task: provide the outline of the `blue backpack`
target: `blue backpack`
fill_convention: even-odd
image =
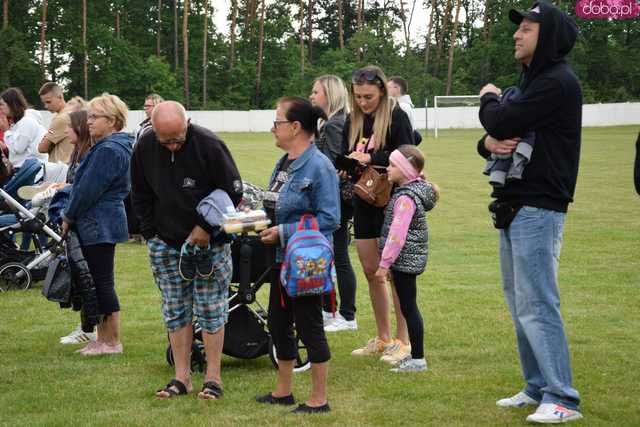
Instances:
[[[287,293],[291,297],[318,295],[332,292],[334,280],[336,275],[332,245],[320,231],[315,217],[309,214],[304,214],[300,220],[297,230],[291,237],[286,247],[284,259],[282,266],[280,280]]]

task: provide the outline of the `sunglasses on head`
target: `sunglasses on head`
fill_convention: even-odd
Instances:
[[[377,74],[374,70],[366,69],[355,69],[352,74],[352,82],[357,84],[361,84],[365,82],[378,84],[384,87],[384,84],[382,80]]]

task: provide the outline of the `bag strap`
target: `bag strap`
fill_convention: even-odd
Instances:
[[[303,214],[299,222],[297,229],[298,231],[303,230],[312,230],[319,231],[319,227],[316,218],[312,214],[306,213],[308,214]]]

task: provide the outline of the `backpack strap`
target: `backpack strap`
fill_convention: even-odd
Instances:
[[[308,214],[303,214],[300,220],[298,225],[297,230],[312,230],[319,231],[319,227],[316,218],[311,214],[306,213]]]

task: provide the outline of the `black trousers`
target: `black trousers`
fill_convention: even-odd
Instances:
[[[105,315],[120,311],[119,301],[115,291],[114,270],[115,244],[105,243],[92,245],[82,246],[82,251],[95,284],[98,307],[99,313]]]
[[[322,310],[322,299],[321,295],[295,298],[290,298],[280,283],[280,270],[279,265],[272,273],[269,298],[268,321],[268,327],[275,345],[278,359],[287,361],[296,359],[298,350],[294,332],[294,325],[299,338],[306,347],[310,363],[322,363],[330,360],[331,356],[323,325]]]
[[[337,276],[337,294],[339,294],[339,312],[348,321],[354,320],[356,309],[356,288],[357,284],[355,274],[349,256],[349,234],[348,225],[349,217],[343,216],[340,228],[334,232],[333,236],[334,252],[334,257]],[[330,295],[325,295],[324,300],[324,310],[328,312],[332,311]]]
[[[391,270],[394,285],[398,295],[402,313],[405,318],[407,323],[411,347],[412,358],[416,359],[420,359],[424,357],[424,331],[423,320],[417,304],[416,295],[417,297],[416,286],[416,274],[411,274],[403,273]]]

